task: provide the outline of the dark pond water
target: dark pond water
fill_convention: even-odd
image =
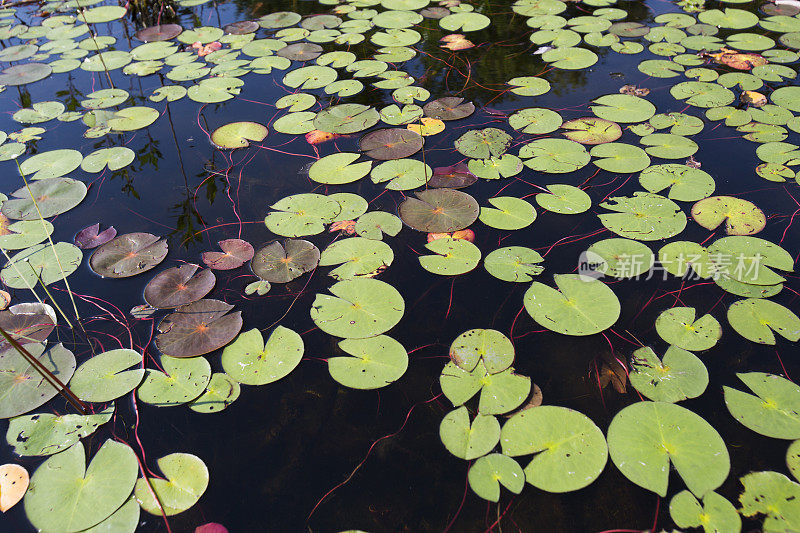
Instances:
[[[486,503],[467,488],[468,463],[450,455],[439,440],[439,422],[451,408],[437,382],[451,341],[468,328],[495,328],[512,338],[516,349],[515,371],[530,376],[543,392],[544,403],[572,408],[588,415],[604,432],[616,412],[639,399],[631,386],[626,394],[598,388],[594,368],[609,352],[626,359],[639,344],[665,347],[652,326],[658,314],[677,304],[712,313],[724,324],[720,344],[702,356],[711,380],[702,397],[681,404],[704,417],[723,437],[731,454],[732,472],[718,492],[735,503],[742,488],[737,478],[752,470],[784,470],[785,442],[763,437],[736,423],[724,407],[722,386],[740,386],[735,372],[756,371],[800,376],[797,348],[780,339],[776,348],[746,342],[724,323],[724,310],[738,298],[714,286],[674,278],[610,282],[623,307],[620,319],[604,336],[568,337],[541,329],[521,307],[527,284],[509,284],[492,277],[481,267],[453,279],[423,272],[417,259],[426,236],[407,227],[389,242],[396,260],[379,278],[399,289],[406,302],[406,314],[391,334],[410,351],[409,371],[393,385],[373,392],[344,388],[330,378],[324,359],[339,353],[336,339],[315,328],[308,311],[315,296],[332,285],[325,268],[273,289],[265,297],[245,296],[242,289],[255,278],[246,270],[218,271],[216,287],[209,297],[226,300],[244,313],[244,330],[281,324],[303,334],[305,359],[290,376],[266,387],[243,387],[240,398],[221,414],[198,414],[184,407],[158,408],[138,402],[138,424],[130,399],[119,400],[115,419],[83,442],[93,450],[110,435],[134,444],[136,429],[151,469],[157,458],[177,450],[197,454],[211,471],[209,488],[196,506],[168,520],[172,531],[183,532],[209,521],[222,523],[232,532],[267,531],[553,531],[574,532],[674,528],[667,511],[669,497],[683,487],[674,473],[667,500],[633,485],[609,462],[601,476],[584,490],[555,495],[527,486],[518,497],[504,490],[499,504]],[[221,239],[240,237],[257,246],[275,238],[262,223],[270,205],[289,194],[326,191],[303,173],[318,155],[303,137],[271,132],[261,146],[224,153],[212,147],[205,132],[232,121],[249,120],[270,124],[281,113],[273,103],[288,90],[279,84],[282,74],[247,74],[239,97],[221,104],[200,105],[186,98],[170,104],[148,102],[147,95],[167,81],[158,75],[131,77],[112,71],[113,86],[127,90],[139,105],[153,106],[163,115],[147,129],[96,139],[83,138],[84,124],[51,121],[42,139],[28,144],[27,155],[58,148],[73,148],[85,153],[122,143],[137,152],[134,162],[123,170],[96,175],[73,173],[92,187],[82,205],[56,218],[53,240],[70,242],[77,231],[94,222],[115,226],[119,233],[147,232],[168,237],[170,252],[162,267],[197,261]],[[630,83],[648,88],[659,113],[678,111],[703,116],[668,93],[675,80],[648,77],[635,68],[650,52],[628,56],[596,48],[601,61],[581,71],[549,69],[526,38],[531,31],[506,2],[473,2],[476,9],[493,17],[490,28],[467,35],[479,47],[452,54],[438,47],[442,32],[433,20],[422,23],[416,57],[402,66],[436,97],[456,94],[473,101],[478,109],[469,119],[447,124],[447,130],[426,140],[425,157],[431,167],[451,165],[463,159],[453,148],[453,141],[470,128],[496,126],[512,132],[503,114],[534,105],[558,110],[565,119],[588,116],[588,101]],[[608,194],[629,195],[640,188],[636,179],[588,166],[572,174],[549,176],[525,168],[516,180],[480,181],[466,190],[483,205],[495,194],[522,197],[539,191],[529,184],[583,184],[594,205],[588,214],[571,217],[541,211],[535,223],[522,231],[504,232],[476,223],[476,244],[485,254],[499,246],[521,245],[547,252],[543,277],[575,270],[579,253],[610,232],[586,236],[603,228],[595,214]],[[795,257],[798,252],[798,225],[788,227],[798,185],[771,183],[756,177],[755,144],[742,140],[736,130],[710,122],[693,139],[701,145],[695,157],[716,180],[716,194],[740,195],[762,207],[770,220],[760,237],[782,244]],[[96,352],[127,345],[129,327],[136,347],[158,353],[149,342],[158,319],[134,320],[126,311],[141,302],[147,274],[123,280],[103,280],[91,272],[85,261],[69,281],[75,293],[96,298],[104,310],[81,298],[79,307],[87,334]],[[85,94],[109,86],[105,75],[78,70],[0,94],[3,131],[20,128],[9,116],[23,103],[57,99],[74,111]],[[305,15],[330,9],[315,2],[284,0],[209,4],[162,15],[162,22],[218,26],[286,9]],[[396,212],[403,195],[365,180],[328,189],[332,192],[356,192],[371,201],[369,209]],[[97,25],[99,33],[116,36],[118,50],[138,45],[132,34],[155,19],[157,10],[149,9],[121,21]],[[551,82],[552,91],[533,100],[502,91],[508,79],[539,74]],[[681,11],[674,3],[654,0],[615,4],[629,13],[625,20],[649,23],[660,13]],[[75,352],[79,364],[92,354],[85,334],[61,326],[53,335]],[[358,150],[358,133],[316,146],[320,155]],[[32,531],[20,504],[0,520],[2,531]],[[390,91],[368,90],[346,100],[381,107],[392,103]],[[19,187],[15,164],[2,162],[1,191],[8,193]],[[785,289],[775,300],[796,311],[797,276],[790,274]],[[0,462],[19,462],[33,472],[42,459],[14,457],[9,446],[2,446]],[[702,242],[710,233],[690,220],[680,239]],[[142,512],[140,531],[166,531],[163,519]],[[326,232],[308,239],[322,249],[335,238]],[[70,306],[60,283],[51,291],[66,310]],[[56,398],[44,410],[67,413],[68,406]],[[360,59],[374,52],[370,44],[350,48]],[[221,371],[218,352],[207,356],[214,370]],[[638,144],[637,136],[627,130],[620,141]],[[566,244],[553,245],[565,236],[586,237]],[[26,301],[30,295],[16,290],[15,301]],[[515,133],[515,145],[531,138]],[[568,9],[575,14],[585,7],[575,4]],[[787,143],[800,140],[792,131]]]

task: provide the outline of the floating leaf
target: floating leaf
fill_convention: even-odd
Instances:
[[[800,389],[792,382],[779,376],[758,372],[736,374],[756,396],[728,387],[723,387],[726,405],[732,416],[738,421],[755,432],[773,438],[794,440],[800,437]]]
[[[26,492],[29,486],[29,475],[26,469],[19,465],[11,463],[0,466],[0,511],[5,512],[18,503],[22,498]]]
[[[307,61],[316,59],[323,53],[323,48],[317,44],[309,43],[298,43],[283,47],[277,50],[277,55],[294,61]],[[336,78],[334,75],[334,81]]]
[[[216,129],[211,136],[211,142],[219,147],[228,149],[245,148],[250,145],[250,141],[259,142],[266,138],[268,131],[266,127],[258,123],[252,122],[235,122],[227,124]]]
[[[385,335],[361,339],[346,339],[339,342],[339,348],[354,357],[332,357],[328,359],[328,369],[333,379],[345,386],[357,389],[374,389],[386,386],[400,378],[406,371],[408,364],[408,357],[405,349],[399,342]]]
[[[215,283],[216,279],[212,271],[208,269],[197,272],[200,267],[194,264],[187,263],[163,271],[156,275],[147,285],[144,290],[144,298],[147,304],[157,309],[164,309],[175,308],[193,302],[202,298],[211,291]]]
[[[598,280],[574,274],[560,274],[553,276],[558,290],[539,282],[534,282],[525,294],[524,300],[525,308],[533,319],[543,327],[562,334],[583,336],[600,332],[612,326],[620,315],[620,302],[610,288]]]
[[[192,357],[210,352],[222,347],[231,341],[239,332],[242,326],[241,311],[228,314],[234,307],[222,301],[210,299],[203,299],[182,306],[162,320],[158,327],[159,334],[155,338],[156,347],[164,354],[174,357]]]
[[[462,154],[468,157],[480,159],[487,158],[491,156],[499,157],[505,153],[512,139],[508,134],[496,128],[487,128],[480,130],[470,130],[455,141],[456,149]]]
[[[275,234],[287,237],[298,237],[317,234],[324,232],[324,224],[332,222],[341,210],[340,204],[334,200],[323,195],[312,193],[304,193],[290,196],[282,199],[270,207],[275,211],[270,212],[265,219],[266,227]]]
[[[696,351],[702,351],[712,348],[722,336],[722,330],[718,321],[711,314],[706,314],[695,320],[696,313],[693,307],[674,307],[661,313],[656,320],[655,324],[658,335],[666,342],[685,350]]]
[[[420,150],[423,145],[423,140],[419,133],[401,128],[393,128],[389,129],[382,129],[373,131],[365,135],[360,141],[360,149],[368,156],[374,159],[385,160],[401,159],[412,155]]]
[[[8,220],[4,216],[0,215],[0,248],[7,250],[16,250],[30,247],[46,239],[53,233],[54,227],[50,222],[42,220],[19,221],[14,223],[8,224]]]
[[[536,194],[535,199],[539,206],[549,211],[562,214],[576,214],[584,212],[591,207],[591,198],[582,190],[573,186],[562,184],[553,184],[545,187],[550,193],[542,193]]]
[[[87,189],[85,183],[69,178],[61,177],[37,181],[19,189],[12,193],[13,198],[2,203],[2,214],[9,218],[17,220],[38,220],[42,218],[47,218],[64,213],[78,205],[86,195]]]
[[[239,267],[254,257],[254,250],[251,244],[241,239],[228,239],[217,242],[223,252],[203,252],[202,257],[204,263],[210,268],[218,270],[231,270]]]
[[[423,110],[426,116],[432,118],[446,121],[453,120],[457,120],[469,117],[475,110],[474,104],[459,97],[443,97],[428,103],[424,106]]]
[[[572,70],[581,70],[595,64],[599,58],[595,53],[587,49],[577,47],[565,46],[556,48],[547,51],[542,54],[542,59],[557,68]]]
[[[672,96],[679,100],[685,100],[687,104],[697,107],[706,108],[712,108],[726,106],[735,100],[735,96],[733,92],[716,83],[712,83],[695,81],[687,81],[675,85],[671,87],[670,92]]]
[[[299,364],[302,358],[304,350],[304,344],[302,338],[292,330],[278,325],[270,334],[265,343],[261,333],[258,329],[252,329],[240,334],[233,343],[225,347],[222,353],[221,361],[226,373],[238,382],[248,385],[263,385],[277,381],[291,373]]]
[[[77,169],[84,157],[77,150],[65,149],[59,149],[37,154],[27,159],[21,163],[20,168],[23,174],[35,180],[58,177],[63,176]]]
[[[311,307],[311,318],[321,330],[331,335],[346,338],[363,338],[378,335],[389,330],[397,324],[403,315],[405,308],[404,300],[397,290],[387,283],[369,278],[359,278],[337,282],[329,289],[333,296],[322,294],[317,295]]]
[[[58,416],[50,413],[42,413],[17,417],[10,420],[6,438],[7,442],[14,447],[15,453],[22,456],[35,456],[52,455],[70,447],[82,438],[94,433],[98,427],[109,421],[114,411],[113,404],[101,412],[89,415],[81,415],[71,414]],[[2,498],[2,480],[0,476],[0,501]]]
[[[225,409],[239,397],[240,393],[240,387],[239,383],[225,373],[213,373],[204,393],[188,404],[190,409],[196,412],[207,413],[219,412]]]
[[[527,77],[516,77],[508,81],[508,85],[514,87],[509,91],[515,94],[523,96],[538,96],[546,93],[550,90],[551,86],[547,79],[531,76]]]
[[[653,267],[655,256],[647,245],[630,239],[612,238],[599,241],[591,245],[586,252],[587,257],[591,260],[592,264],[591,270],[617,278],[635,278],[648,271]]]
[[[533,223],[536,218],[536,212],[532,205],[524,200],[513,197],[494,197],[487,200],[494,208],[481,208],[479,218],[483,223],[491,227],[503,230],[517,230],[528,226]]]
[[[793,482],[784,475],[776,472],[765,471],[763,472],[752,472],[740,478],[744,490],[739,499],[742,506],[740,511],[743,516],[752,517],[759,514],[766,515],[763,525],[763,532],[785,532],[800,529],[800,485]]]
[[[380,119],[380,115],[377,110],[371,107],[359,104],[342,104],[330,107],[319,112],[314,119],[314,124],[315,128],[325,132],[341,134],[352,134],[369,128],[375,125]]]
[[[136,38],[145,42],[154,42],[171,40],[179,35],[183,30],[181,26],[177,24],[166,24],[162,25],[157,25],[144,28],[136,32]]]
[[[478,218],[479,206],[473,197],[465,193],[450,189],[437,189],[417,192],[416,195],[418,199],[408,198],[400,205],[399,210],[401,219],[412,228],[422,232],[447,233],[466,228]]]
[[[6,286],[18,289],[32,288],[39,283],[47,285],[60,281],[76,271],[82,260],[83,254],[77,247],[69,243],[59,242],[54,246],[49,243],[45,243],[34,245],[15,254],[6,264],[0,272],[0,278]]]
[[[545,269],[539,263],[545,261],[539,253],[529,248],[514,246],[496,249],[484,258],[484,266],[491,275],[504,281],[515,282],[530,282],[534,276],[539,275]]]
[[[699,224],[709,230],[715,229],[724,222],[727,235],[750,235],[760,232],[766,225],[766,217],[761,209],[751,202],[739,198],[728,196],[714,196],[698,201],[692,208],[692,217]]]
[[[569,173],[584,167],[592,159],[584,146],[574,141],[563,139],[540,139],[521,146],[519,153],[520,158],[527,159],[524,164],[537,172],[556,173]]]
[[[426,271],[441,275],[459,275],[473,270],[479,262],[481,257],[480,250],[472,243],[463,239],[442,238],[427,243],[425,247],[436,255],[424,255],[419,257],[420,264]]]
[[[440,438],[448,451],[457,457],[467,460],[472,460],[487,454],[496,446],[500,439],[500,424],[494,416],[478,414],[471,424],[467,408],[462,406],[445,415],[439,427]]]
[[[741,532],[741,519],[735,507],[726,499],[715,492],[711,491],[704,496],[702,505],[689,491],[684,490],[673,497],[669,507],[670,516],[678,527],[687,528],[696,528],[703,527],[705,533],[713,533],[726,531],[736,533]]]
[[[50,65],[40,63],[30,62],[24,64],[11,66],[0,72],[0,85],[13,86],[23,85],[35,82],[49,77],[53,70]]]
[[[183,453],[173,453],[158,459],[157,463],[165,478],[148,478],[148,483],[142,478],[136,480],[134,495],[141,508],[149,513],[158,516],[163,514],[169,516],[183,512],[195,504],[206,490],[209,480],[209,472],[202,460],[195,455]]]
[[[12,346],[0,352],[0,408],[0,418],[8,418],[26,413],[45,403],[58,394],[58,390]],[[26,348],[37,360],[63,383],[67,383],[75,371],[75,360],[74,355],[60,344],[55,345],[45,352],[45,344],[27,344]]]
[[[359,237],[354,237],[335,242],[328,246],[321,254],[318,265],[323,266],[342,265],[328,273],[332,277],[338,280],[349,279],[357,277],[372,277],[379,273],[391,264],[394,258],[391,247],[379,240],[375,240]]]
[[[599,215],[601,222],[611,231],[623,237],[639,240],[648,241],[661,240],[678,234],[686,227],[686,216],[674,202],[662,196],[650,193],[640,192],[635,192],[633,197],[611,197],[600,206],[616,212]]]
[[[560,114],[552,110],[544,108],[529,108],[519,110],[509,116],[509,126],[524,133],[535,135],[549,133],[556,130],[562,125],[563,119]]]
[[[486,179],[499,179],[502,177],[511,177],[520,173],[523,167],[522,162],[518,157],[511,154],[505,154],[500,157],[492,157],[484,159],[473,159],[469,161],[468,168],[471,173],[478,177]]]
[[[119,278],[132,276],[150,270],[163,261],[168,251],[167,243],[156,236],[148,233],[132,233],[119,236],[98,248],[90,257],[89,264],[93,271],[104,277]]]
[[[641,122],[649,119],[654,115],[656,110],[654,105],[648,101],[636,96],[621,94],[609,94],[595,99],[591,108],[592,112],[599,118],[616,122],[632,123]]]
[[[632,367],[629,377],[631,384],[643,395],[649,399],[656,401],[673,403],[683,400],[700,396],[705,390],[708,384],[708,373],[704,364],[692,353],[676,346],[670,346],[664,356],[662,362],[649,346],[637,349],[633,354]]]
[[[611,459],[620,471],[632,482],[663,497],[667,494],[670,462],[692,493],[700,497],[720,486],[727,477],[730,469],[729,455],[723,440],[712,426],[698,415],[678,405],[662,402],[638,402],[623,409],[616,415],[609,426],[607,438]]]
[[[6,310],[0,311],[0,326],[13,338],[23,344],[44,341],[53,330],[57,321],[54,309],[47,304],[31,303],[25,303],[12,306]],[[4,349],[10,346],[4,337],[0,347]]]
[[[99,233],[100,223],[85,228],[76,234],[74,241],[77,246],[82,249],[90,249],[95,248],[108,242],[114,238],[117,234],[116,229],[112,226]]]
[[[650,165],[650,159],[645,151],[638,147],[628,144],[614,142],[616,143],[606,143],[593,146],[590,152],[591,156],[595,157],[594,164],[600,168],[615,173],[633,173],[642,170]]]
[[[495,502],[499,501],[501,484],[515,494],[519,494],[524,487],[525,477],[523,470],[516,461],[505,455],[497,453],[493,453],[479,458],[470,468],[468,476],[469,484],[475,494],[484,499]]]
[[[358,218],[355,227],[355,233],[360,236],[368,239],[381,240],[383,234],[391,236],[395,236],[402,230],[402,222],[399,218],[392,214],[380,211],[366,213]]]
[[[84,530],[105,520],[127,500],[136,481],[138,465],[134,452],[128,445],[109,439],[104,442],[87,468],[85,464],[85,449],[80,441],[70,448],[47,459],[34,473],[24,502],[26,514],[36,528],[40,530],[74,532]]]
[[[794,261],[791,255],[778,245],[766,240],[755,237],[732,236],[722,238],[715,241],[708,247],[709,258],[715,265],[716,271],[737,281],[743,283],[757,285],[773,285],[786,281],[783,277],[774,272],[772,268],[788,271],[793,270]]]
[[[145,372],[143,368],[129,369],[135,365],[141,365],[144,356],[133,350],[127,349],[117,349],[104,352],[96,355],[81,365],[75,373],[70,383],[71,390],[81,399],[92,402],[106,402],[116,399],[131,391],[141,383]]]
[[[669,188],[668,198],[677,201],[697,201],[709,196],[714,192],[715,186],[714,179],[707,173],[699,169],[692,168],[686,165],[678,164],[652,165],[642,171],[639,177],[640,184],[648,191],[652,193],[659,193],[665,189]]]
[[[462,163],[458,164],[445,167],[437,167],[433,169],[433,173],[428,182],[428,187],[441,188],[449,188],[453,189],[464,188],[477,182],[477,177],[469,171],[468,167]]]
[[[158,406],[172,406],[184,404],[196,398],[202,394],[210,380],[211,370],[208,362],[204,357],[184,358],[176,358],[162,355],[160,362],[164,372],[148,369],[143,382],[137,389],[137,397],[144,402]]]
[[[587,117],[568,121],[562,124],[562,128],[570,130],[563,135],[571,140],[584,144],[592,145],[604,143],[612,142],[620,138],[622,134],[622,129],[617,123],[604,119],[592,117]]]
[[[731,325],[740,335],[756,343],[774,345],[776,341],[773,331],[793,342],[800,340],[800,318],[789,309],[775,302],[754,298],[734,302],[728,310],[728,319]]]
[[[263,280],[273,283],[287,283],[316,268],[320,258],[320,253],[317,247],[306,240],[294,239],[288,239],[282,244],[276,240],[259,249],[251,261],[251,266],[253,273]]]
[[[588,417],[574,410],[555,406],[542,406],[522,411],[510,418],[503,427],[500,439],[504,455],[514,456],[536,454],[524,470],[526,481],[537,488],[549,492],[560,493],[578,490],[590,484],[600,475],[607,461],[608,451],[602,432]]]

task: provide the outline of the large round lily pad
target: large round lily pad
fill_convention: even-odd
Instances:
[[[641,192],[635,192],[633,197],[611,197],[600,206],[616,212],[608,214],[600,214],[599,217],[604,226],[620,236],[637,240],[650,241],[664,239],[678,234],[686,227],[687,218],[678,205],[671,200],[656,194]]]
[[[636,96],[621,94],[609,94],[595,99],[591,108],[592,112],[599,118],[615,122],[633,123],[645,121],[652,117],[655,113],[656,109],[654,105],[645,99]]]
[[[475,110],[474,104],[459,97],[444,97],[427,103],[423,108],[425,115],[432,118],[446,121],[463,119],[471,115]]]
[[[442,188],[441,189],[421,191],[416,193],[417,198],[407,198],[399,207],[400,218],[409,226],[419,231],[437,233],[445,233],[460,230],[469,226],[478,218],[479,210],[478,204],[472,196],[456,190]]]
[[[52,67],[48,64],[30,62],[24,64],[11,66],[0,72],[0,84],[10,86],[17,86],[35,82],[48,77],[52,72]]]
[[[76,371],[69,385],[71,390],[82,400],[93,402],[104,402],[113,400],[126,394],[140,384],[144,376],[145,370],[141,368],[130,369],[135,365],[141,365],[143,357],[140,353],[129,349],[117,349],[104,352],[96,355],[81,365]]]
[[[607,461],[608,451],[602,431],[586,416],[574,410],[556,406],[542,406],[522,411],[510,418],[503,427],[500,440],[504,455],[514,456],[534,454],[533,460],[524,468],[526,481],[537,488],[549,492],[562,493],[581,489],[594,481],[603,470]]]
[[[671,463],[690,491],[699,497],[720,486],[727,477],[730,469],[729,455],[724,442],[715,429],[697,414],[675,404],[660,402],[638,402],[623,409],[616,415],[609,426],[607,438],[611,459],[620,471],[632,482],[663,497],[666,495]]]
[[[348,152],[338,152],[333,154],[326,156],[313,163],[309,170],[309,178],[315,182],[329,184],[344,184],[354,182],[366,176],[370,171],[372,163],[369,161],[356,162],[359,158],[361,154]]]
[[[659,193],[665,189],[669,189],[668,198],[677,201],[697,201],[709,196],[714,192],[715,186],[714,180],[707,172],[681,164],[664,164],[650,166],[642,171],[639,177],[640,184],[648,191],[652,193]]]
[[[24,356],[11,346],[0,352],[0,412],[0,418],[8,418],[25,413],[45,403],[58,394],[58,390],[33,367]],[[74,373],[76,364],[73,353],[58,343],[45,352],[45,344],[35,343],[25,345],[28,352],[63,383],[67,383]]]
[[[218,300],[204,299],[180,307],[173,313],[164,318],[158,326],[159,333],[155,339],[156,346],[162,353],[174,357],[192,357],[210,352],[224,346],[236,337],[242,326],[241,311],[228,314],[234,306]]]
[[[315,193],[303,193],[285,197],[270,207],[274,210],[266,215],[265,220],[266,227],[275,234],[287,237],[298,237],[318,234],[324,231],[324,225],[333,221],[341,210],[341,205],[331,198]]]
[[[366,134],[360,141],[360,149],[368,156],[374,159],[383,160],[392,160],[406,158],[418,152],[423,147],[423,137],[416,133],[404,128],[389,128],[376,130]]]
[[[498,157],[504,154],[512,140],[511,136],[499,129],[495,128],[487,128],[480,130],[471,130],[464,134],[455,141],[455,146],[458,151],[465,156],[477,159],[483,159],[493,156]]]
[[[320,258],[319,248],[306,240],[294,239],[288,239],[282,244],[276,240],[259,249],[251,261],[251,267],[254,274],[263,280],[273,283],[286,283],[316,268]]]
[[[406,371],[408,364],[408,356],[404,347],[397,340],[385,335],[361,339],[346,339],[339,342],[339,348],[353,357],[332,357],[328,359],[328,369],[334,380],[347,387],[358,389],[375,389],[384,387],[399,379]]]
[[[168,251],[167,241],[148,233],[131,233],[119,236],[98,248],[90,257],[89,264],[93,271],[104,277],[121,278],[132,276],[152,269],[164,260]]]
[[[187,263],[180,266],[173,267],[157,274],[147,285],[144,290],[144,300],[152,307],[159,309],[175,308],[198,300],[210,292],[217,278],[209,268],[198,272],[199,266],[191,263]]]
[[[757,298],[749,298],[733,303],[728,310],[727,317],[729,322],[735,331],[747,339],[760,344],[774,345],[776,341],[773,331],[793,342],[800,340],[800,320],[795,313],[786,307],[773,301]]]
[[[497,249],[489,253],[484,259],[484,266],[491,275],[501,280],[511,282],[527,282],[532,281],[533,277],[540,274],[545,268],[539,264],[544,261],[543,257],[536,251],[526,247],[512,246]]]
[[[162,512],[168,516],[174,515],[184,511],[194,505],[206,490],[209,480],[209,474],[208,469],[202,460],[195,455],[183,453],[175,453],[159,458],[157,463],[165,478],[148,478],[149,484],[142,478],[136,480],[135,489],[135,497],[142,509],[153,515],[162,516]]]
[[[336,280],[351,279],[357,277],[372,277],[381,272],[393,262],[394,254],[390,246],[382,241],[360,237],[354,237],[337,241],[328,246],[322,253],[319,260],[320,266],[327,266],[340,265],[328,274]]]
[[[794,440],[800,437],[800,388],[794,383],[780,376],[759,372],[737,373],[738,378],[756,395],[749,394],[730,387],[723,387],[726,405],[731,414],[736,420],[757,433],[773,438]]]
[[[362,338],[371,337],[388,331],[399,322],[405,312],[405,303],[399,292],[392,286],[384,282],[369,278],[359,278],[337,282],[329,290],[334,295],[318,294],[311,307],[311,318],[322,331],[338,337],[349,338]]]
[[[86,184],[72,178],[60,177],[36,181],[11,193],[13,198],[2,203],[2,214],[11,219],[20,220],[37,220],[41,217],[46,218],[61,214],[75,207],[83,200],[87,193]]]
[[[211,141],[217,146],[228,149],[245,148],[249,146],[250,141],[259,142],[266,138],[268,132],[267,128],[259,123],[246,121],[242,122],[235,122],[227,124],[216,129],[211,136]]]
[[[24,501],[26,515],[38,530],[72,532],[82,531],[99,523],[111,515],[128,499],[134,486],[139,468],[136,456],[128,445],[109,439],[104,442],[87,467],[84,445],[79,442],[72,447],[47,459],[34,473]]]
[[[464,239],[440,238],[430,242],[425,246],[434,255],[420,255],[419,260],[420,264],[426,271],[441,275],[459,275],[473,270],[479,263],[481,256],[479,248],[472,243]]]
[[[35,245],[19,252],[13,256],[0,272],[0,278],[6,286],[18,289],[26,289],[35,287],[39,282],[48,285],[60,281],[77,270],[83,258],[83,253],[77,247],[70,243],[59,242],[53,246],[48,242]]]
[[[222,353],[221,362],[227,374],[238,382],[248,385],[263,385],[274,382],[286,376],[294,370],[300,363],[304,352],[304,344],[302,338],[294,331],[282,326],[278,326],[271,332],[265,343],[261,333],[257,328],[241,333],[234,342],[226,346]]]
[[[362,104],[342,104],[330,107],[318,113],[314,119],[314,125],[316,129],[329,133],[346,134],[352,134],[366,129],[375,125],[380,119],[380,115],[376,109]]]
[[[165,24],[161,25],[157,25],[144,28],[136,32],[136,38],[145,42],[153,42],[170,40],[178,36],[183,30],[181,26],[177,24]]]
[[[612,326],[620,315],[620,303],[613,291],[601,281],[576,274],[560,274],[553,276],[558,290],[539,282],[534,282],[525,294],[524,300],[525,308],[535,321],[546,328],[559,333],[579,336],[595,334]]]
[[[561,127],[569,131],[565,132],[564,136],[571,140],[584,144],[591,145],[612,142],[620,138],[622,134],[622,129],[617,123],[604,119],[592,117],[571,120],[563,123]]]
[[[700,359],[690,352],[675,346],[670,346],[661,360],[650,347],[642,347],[633,352],[632,370],[629,375],[630,382],[641,394],[652,400],[673,403],[689,398],[699,397],[705,390],[708,384],[708,373],[705,366]]]

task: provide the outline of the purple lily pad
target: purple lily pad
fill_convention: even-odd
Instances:
[[[214,286],[216,278],[211,269],[205,269],[198,272],[199,265],[187,263],[183,265],[165,270],[156,275],[146,286],[144,292],[144,299],[151,306],[158,309],[175,308],[198,300],[208,294]]]
[[[363,136],[360,141],[360,149],[368,156],[374,159],[383,160],[387,160],[400,159],[408,157],[419,151],[423,145],[423,139],[419,134],[404,128],[388,128],[373,131]]]
[[[116,229],[112,226],[99,233],[100,224],[98,223],[85,228],[76,234],[74,241],[77,247],[83,249],[92,249],[102,245],[116,237],[117,233]]]
[[[428,183],[428,187],[439,188],[447,188],[456,189],[468,187],[477,181],[477,177],[468,170],[468,166],[462,162],[454,165],[443,167],[436,167],[431,178]]]
[[[173,313],[164,318],[158,326],[159,333],[155,339],[156,346],[163,354],[175,357],[192,357],[205,354],[224,346],[234,339],[241,329],[242,325],[242,319],[240,310],[229,314],[233,306],[222,301],[211,299],[203,299],[180,307]]]
[[[245,263],[253,258],[254,254],[254,247],[249,243],[240,239],[228,239],[217,242],[223,252],[218,252],[210,251],[202,253],[202,261],[210,268],[218,270],[228,270],[240,267]]]
[[[146,42],[164,41],[172,39],[178,36],[183,30],[182,26],[175,24],[165,24],[163,25],[159,25],[147,27],[137,31],[136,35],[137,39]]]

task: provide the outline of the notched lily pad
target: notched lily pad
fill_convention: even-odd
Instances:
[[[203,299],[180,307],[173,313],[164,318],[158,326],[159,333],[155,338],[156,347],[164,354],[174,357],[192,357],[208,353],[224,346],[236,337],[242,326],[241,311],[230,313],[234,306],[221,301],[210,299]]]
[[[167,241],[148,233],[131,233],[119,236],[98,248],[90,257],[89,264],[93,271],[103,277],[118,278],[129,277],[150,270],[162,262],[166,256],[168,251]]]

